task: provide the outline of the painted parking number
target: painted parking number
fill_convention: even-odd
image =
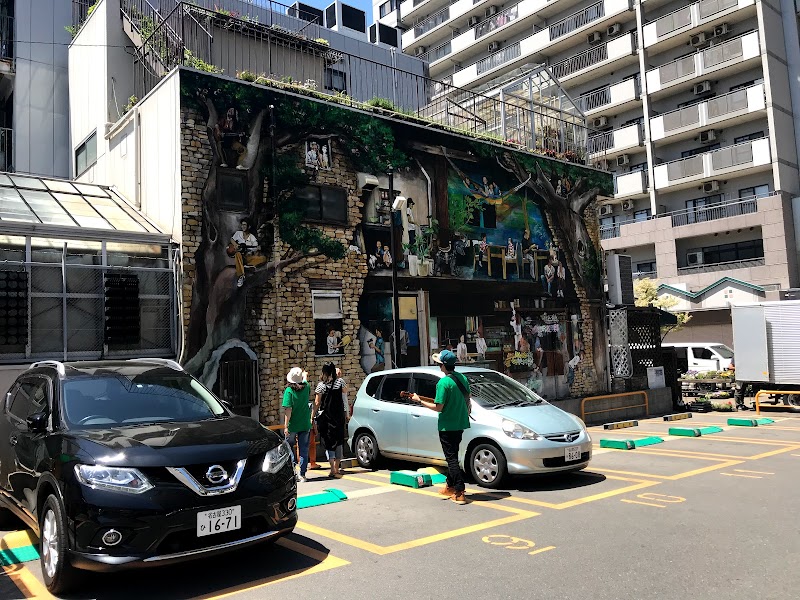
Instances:
[[[639,504],[653,507],[664,508],[670,504],[676,504],[686,502],[685,498],[677,496],[673,496],[655,493],[645,493],[635,496],[641,500],[621,499],[622,502],[633,504]]]
[[[491,545],[497,546],[501,546],[507,549],[514,550],[529,550],[535,547],[535,542],[513,536],[496,534],[483,537],[482,541]],[[546,547],[528,552],[529,555],[533,555],[550,550],[554,549],[555,545]]]

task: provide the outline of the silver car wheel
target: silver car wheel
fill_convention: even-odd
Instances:
[[[375,448],[372,439],[367,435],[361,435],[358,439],[356,447],[357,456],[362,464],[369,464],[375,459]]]
[[[59,559],[58,540],[58,528],[55,514],[52,509],[48,509],[45,515],[42,531],[42,548],[45,570],[49,578],[53,578],[55,574]]]
[[[483,448],[475,454],[473,461],[473,470],[476,477],[483,483],[490,484],[496,480],[500,473],[497,458],[493,452],[486,448]]]

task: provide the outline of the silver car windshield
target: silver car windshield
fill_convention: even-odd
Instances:
[[[479,373],[464,373],[470,385],[472,399],[481,407],[491,409],[513,406],[534,406],[545,401],[532,391],[513,380],[495,372]]]

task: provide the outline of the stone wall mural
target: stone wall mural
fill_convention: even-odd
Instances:
[[[184,247],[185,366],[220,393],[226,360],[257,363],[262,422],[276,421],[284,374],[292,365],[304,366],[314,378],[324,362],[334,361],[356,387],[366,373],[387,363],[394,335],[391,329],[391,301],[384,284],[395,265],[407,289],[425,289],[434,281],[495,281],[518,286],[521,296],[538,298],[556,313],[573,316],[556,334],[564,351],[559,372],[576,392],[604,382],[604,351],[591,347],[597,336],[602,293],[597,234],[585,222],[594,220],[592,204],[599,193],[610,194],[611,176],[576,165],[520,152],[285,91],[191,71],[181,71]],[[513,352],[535,353],[553,342],[541,318],[527,322],[523,322]],[[432,334],[417,317],[413,299],[401,309],[400,353]],[[393,168],[392,198],[386,172]],[[401,209],[391,211],[396,199]]]

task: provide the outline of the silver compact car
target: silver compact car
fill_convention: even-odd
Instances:
[[[591,457],[592,441],[581,419],[554,406],[511,378],[492,370],[466,367],[456,369],[466,376],[471,387],[472,405],[470,428],[464,432],[459,459],[464,469],[483,487],[498,488],[506,474],[541,474],[586,469]],[[369,375],[358,390],[348,430],[350,443],[360,465],[365,468],[375,468],[381,456],[437,465],[446,465],[438,437],[437,413],[401,396],[401,392],[408,391],[431,398],[435,397],[436,384],[443,375],[439,367],[415,367],[383,371]]]

